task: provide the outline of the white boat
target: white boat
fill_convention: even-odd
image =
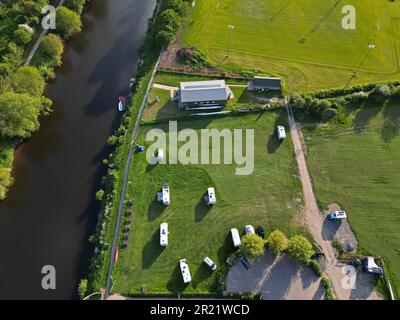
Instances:
[[[121,112],[125,110],[125,97],[121,96],[117,99],[119,100],[118,105],[118,110]]]

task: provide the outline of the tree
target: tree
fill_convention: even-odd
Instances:
[[[10,169],[6,168],[0,167],[0,200],[3,200],[5,197],[9,186],[12,184],[13,180],[11,176]]]
[[[39,47],[38,52],[38,56],[42,57],[44,59],[49,63],[54,66],[58,66],[61,65],[61,56],[63,52],[63,45],[61,40],[59,36],[53,34],[49,34],[43,38],[43,40]]]
[[[66,0],[63,5],[70,9],[78,13],[81,13],[83,9],[84,3],[85,5],[85,0]]]
[[[162,30],[158,32],[156,36],[156,40],[161,46],[166,47],[175,39],[175,37],[174,33],[169,31],[163,30]]]
[[[78,293],[81,299],[85,298],[87,293],[88,287],[88,280],[86,279],[81,279],[81,280],[78,287]]]
[[[282,252],[282,251],[286,249],[288,243],[288,239],[286,237],[284,233],[278,230],[275,230],[269,235],[267,240],[268,246],[268,247],[273,253],[278,254]]]
[[[242,237],[241,251],[242,251],[244,255],[252,259],[256,259],[258,258],[263,254],[264,250],[264,242],[262,238],[257,235],[253,233],[249,233]]]
[[[301,262],[306,263],[314,253],[313,248],[311,244],[308,240],[308,239],[303,236],[299,235],[298,235],[291,238],[290,239],[288,243],[287,250],[287,251],[289,255],[293,260]]]
[[[38,117],[43,110],[43,100],[37,97],[33,97],[26,94],[8,93],[0,95],[0,135],[4,137],[15,137],[26,138],[39,128],[39,124]]]
[[[45,86],[45,81],[37,68],[29,66],[23,66],[18,69],[10,78],[9,83],[9,88],[16,93],[25,93],[33,96],[40,97],[43,93]]]
[[[22,45],[28,44],[32,39],[32,34],[27,31],[27,30],[20,28],[14,32],[14,39],[17,44]]]
[[[158,24],[163,30],[167,30],[172,32],[176,32],[180,26],[181,24],[179,15],[172,9],[166,9],[159,15]]]
[[[62,6],[62,7],[57,8],[56,13],[57,14],[56,19],[57,30],[62,34],[64,38],[68,38],[72,36],[74,34],[81,31],[82,24],[79,15],[73,11],[67,8]]]
[[[186,3],[182,0],[164,0],[162,3],[162,10],[168,9],[172,9],[180,15],[183,15],[185,12],[187,7]]]

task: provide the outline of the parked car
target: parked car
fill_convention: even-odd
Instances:
[[[242,264],[247,270],[251,268],[251,266],[249,262],[245,256],[241,255],[239,258],[239,259]]]
[[[385,274],[384,273],[383,268],[379,267],[375,262],[374,258],[372,257],[367,257],[362,260],[362,266],[363,272],[381,275]]]
[[[255,231],[253,226],[251,225],[246,225],[244,229],[244,230],[246,234],[251,234],[249,233],[254,234],[255,234]]]
[[[278,140],[282,141],[283,140],[286,138],[286,134],[285,129],[283,126],[277,126],[277,134]]]
[[[346,219],[347,217],[346,212],[344,211],[334,211],[328,214],[328,219],[331,220],[335,220]]]
[[[355,260],[351,260],[348,264],[354,267],[354,268],[358,268],[361,264],[361,260],[359,259],[353,259]]]
[[[265,237],[265,231],[263,227],[262,226],[258,226],[255,231],[257,235],[264,239]]]
[[[217,265],[208,257],[205,257],[203,261],[212,271],[215,271],[217,269]]]

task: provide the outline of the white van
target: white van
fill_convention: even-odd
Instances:
[[[216,203],[216,200],[215,191],[213,187],[209,187],[207,191],[207,194],[205,198],[206,198],[206,202],[208,205],[212,205]]]
[[[251,225],[246,225],[244,229],[244,230],[246,234],[251,234],[249,233],[255,234],[255,231],[253,226]]]
[[[217,265],[208,257],[205,257],[203,261],[212,271],[215,271],[217,269]]]
[[[164,247],[168,246],[168,224],[166,223],[162,223],[160,226],[160,244],[163,248]]]
[[[240,246],[241,245],[240,236],[238,230],[236,228],[232,228],[231,230],[231,234],[234,247],[236,248]]]
[[[333,220],[346,219],[347,217],[346,212],[344,211],[334,211],[330,213],[329,212],[328,219]]]
[[[277,132],[278,140],[280,140],[280,141],[285,139],[286,138],[286,134],[285,129],[283,126],[277,126]]]
[[[190,272],[188,265],[186,261],[186,259],[181,259],[180,262],[180,266],[181,272],[183,279],[184,283],[189,283],[191,281],[191,277]]]

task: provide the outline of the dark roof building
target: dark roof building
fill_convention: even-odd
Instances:
[[[228,100],[232,94],[232,92],[226,84],[224,80],[214,80],[212,81],[182,82],[180,85],[180,89],[178,95],[178,99],[179,107],[184,109],[191,108],[205,109],[218,108],[226,106]]]
[[[282,88],[282,81],[280,78],[270,77],[262,77],[256,76],[249,82],[248,89],[251,90],[266,90],[264,89],[273,90],[281,90]]]

